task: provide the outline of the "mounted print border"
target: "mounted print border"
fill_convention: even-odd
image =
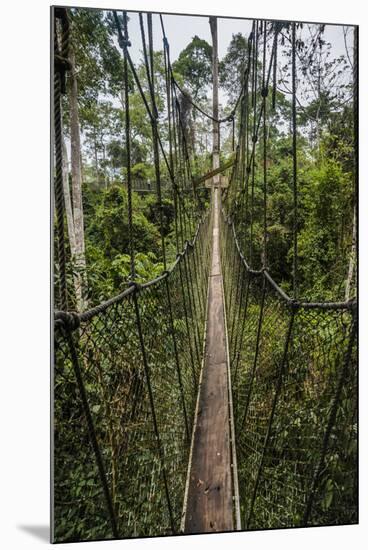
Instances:
[[[53,248],[54,358],[52,364],[52,542],[66,542],[350,524],[358,523],[357,403],[358,377],[357,344],[358,68],[358,26],[70,7],[51,8]]]

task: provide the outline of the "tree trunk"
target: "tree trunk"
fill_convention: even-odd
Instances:
[[[321,133],[320,124],[320,110],[321,106],[320,103],[317,110],[316,119],[316,139],[317,151],[317,155],[318,161],[319,161],[321,157],[320,150],[321,152],[320,143],[320,137]]]
[[[355,27],[354,32],[354,55],[353,78],[353,132],[354,154],[354,208],[353,217],[352,238],[352,242],[350,255],[348,272],[345,289],[345,299],[350,300],[351,290],[354,278],[354,272],[356,268],[357,252],[357,225],[358,207],[357,200],[358,196],[359,174],[359,142],[358,111],[358,27]]]
[[[81,182],[85,181],[84,180],[83,167],[83,162],[82,151],[80,151],[80,166]]]
[[[105,162],[106,160],[105,145],[102,139],[101,141],[102,150],[103,156],[103,178],[105,189],[107,188],[107,181],[106,170],[106,166]]]
[[[209,21],[211,30],[213,51],[212,54],[213,89],[213,118],[218,120],[219,112],[218,85],[218,44],[217,21],[217,17],[210,17]],[[219,123],[214,120],[213,123],[212,133],[213,137],[212,152],[212,168],[215,169],[219,167],[219,148],[220,144]],[[219,175],[213,176],[213,184],[218,186],[219,180]]]
[[[352,286],[354,277],[354,273],[356,266],[356,211],[356,207],[354,206],[353,220],[352,237],[352,242],[350,254],[348,273],[346,281],[345,290],[345,299],[346,301],[350,299],[351,291]]]
[[[67,223],[68,234],[72,264],[74,265],[76,261],[77,255],[75,233],[71,198],[70,194],[69,179],[68,158],[67,149],[63,138],[62,147],[63,145],[63,185],[64,197],[65,211]],[[73,270],[73,280],[77,305],[79,311],[82,305],[82,279],[80,273]]]
[[[74,257],[76,252],[76,247],[74,225],[72,206],[70,192],[69,181],[68,158],[67,150],[66,145],[64,139],[62,140],[63,154],[63,183],[64,199],[65,209],[67,224],[68,233],[70,248],[72,257]]]
[[[97,138],[96,131],[94,131],[94,157],[95,167],[96,181],[98,185],[99,183],[99,173],[98,162],[97,143]]]
[[[76,75],[75,70],[75,59],[74,52],[70,51],[70,58],[71,63],[69,96],[70,108],[70,124],[71,148],[72,195],[73,213],[76,257],[75,263],[77,272],[81,275],[82,285],[81,299],[77,309],[82,310],[87,306],[85,298],[87,292],[86,277],[85,245],[84,236],[84,227],[82,193],[81,160],[80,129],[78,106],[78,92]]]

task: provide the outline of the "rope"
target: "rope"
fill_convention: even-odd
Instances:
[[[273,80],[272,99],[272,109],[275,110],[276,104],[277,81],[277,56],[278,36],[278,32],[277,23],[274,24],[276,25],[275,32],[275,38],[274,36],[275,44],[275,53],[274,57],[273,74]]]
[[[262,85],[263,111],[263,259],[262,264],[265,268],[267,264],[267,109],[266,102],[268,94],[268,90],[265,86],[266,82],[265,80],[266,76],[266,33],[267,29],[266,22],[264,22],[263,52],[263,62]]]
[[[171,528],[173,533],[175,532],[175,528],[171,501],[169,493],[167,477],[165,465],[165,459],[160,436],[157,420],[154,400],[151,383],[151,377],[144,340],[142,328],[139,308],[137,300],[136,293],[134,293],[133,298],[137,324],[137,327],[143,362],[149,397],[152,418],[157,445],[160,461],[166,499],[170,520]]]
[[[325,460],[329,442],[333,428],[335,424],[339,405],[344,384],[346,383],[348,372],[350,366],[354,343],[356,338],[357,324],[356,311],[354,311],[354,317],[350,332],[348,347],[341,371],[327,424],[323,439],[320,457],[317,467],[314,473],[313,480],[303,519],[303,524],[307,527],[310,517],[318,483],[325,466]]]
[[[157,119],[158,117],[158,113],[156,108],[155,101],[153,85],[153,59],[150,52],[150,61],[149,63],[148,58],[146,42],[144,26],[143,17],[142,13],[139,13],[139,17],[141,34],[143,48],[144,60],[148,85],[151,99],[152,109],[154,118]],[[152,18],[151,20],[151,26],[152,24]],[[151,61],[151,66],[149,65]]]
[[[192,190],[193,196],[196,201],[199,208],[200,208],[200,201],[194,184],[194,180],[191,167],[189,150],[186,137],[186,132],[183,123],[179,99],[178,99],[173,79],[170,60],[169,47],[163,24],[162,16],[160,16],[161,26],[162,30],[165,56],[165,65],[168,71],[168,80],[167,85],[174,84],[171,88],[172,92],[172,99],[173,105],[172,112],[177,114],[176,120],[179,121],[179,125],[181,132],[176,131],[174,126],[174,139],[175,156],[177,157],[179,152],[179,161],[180,167],[179,171],[182,172],[183,178],[183,185],[185,181],[185,168],[187,171],[187,175],[192,184]],[[176,192],[178,192],[179,203],[179,207],[182,206],[184,213],[184,226],[187,227],[187,218],[190,226],[195,222],[191,216],[187,216],[187,212],[185,206],[185,201],[181,196],[180,189],[172,179],[173,186]],[[181,93],[187,98],[189,97],[183,92]],[[178,133],[178,140],[176,137],[176,133]],[[169,80],[169,73],[172,77]],[[174,124],[175,126],[175,116],[174,118]]]
[[[128,60],[129,66],[131,70],[136,84],[139,92],[144,104],[148,115],[152,124],[156,124],[158,128],[158,122],[151,110],[148,101],[144,92],[133,62],[129,53],[129,49],[126,49],[126,55]],[[176,185],[174,174],[172,173],[168,159],[160,137],[157,131],[156,137],[159,146],[169,174],[170,179],[173,185]],[[124,49],[125,38],[124,37],[121,29],[121,25],[118,17],[116,11],[113,12],[118,34],[118,41],[121,48]],[[126,46],[131,46],[129,40],[126,41]]]
[[[175,362],[177,372],[178,380],[180,391],[180,395],[182,403],[186,437],[186,441],[189,446],[190,442],[190,430],[189,426],[188,415],[185,402],[185,395],[180,364],[179,355],[176,336],[175,335],[174,320],[170,290],[167,277],[165,283],[167,295],[169,310],[169,329],[172,337],[174,350]]]
[[[255,501],[260,480],[264,463],[266,451],[270,440],[272,427],[274,419],[277,403],[282,386],[286,366],[289,347],[295,316],[296,308],[293,307],[289,322],[288,329],[285,341],[283,355],[281,364],[279,368],[277,384],[275,391],[271,412],[268,423],[266,436],[261,455],[261,459],[257,473],[248,516],[246,524],[247,529],[250,529],[253,514]]]
[[[117,524],[115,512],[110,490],[107,479],[100,447],[98,441],[92,417],[84,383],[78,357],[77,351],[71,333],[67,332],[67,340],[69,347],[71,359],[82,403],[83,408],[87,423],[90,440],[94,453],[102,486],[107,507],[113,535],[115,538],[119,538],[119,533],[117,528]]]
[[[55,205],[57,220],[56,228],[57,238],[57,253],[59,273],[59,294],[60,308],[66,311],[68,308],[68,293],[66,277],[66,261],[64,217],[63,167],[62,126],[61,95],[65,92],[65,71],[68,66],[69,40],[69,24],[66,10],[58,7],[55,11],[54,38],[54,91],[53,95],[54,101],[54,137],[55,159],[55,178],[54,183],[55,201]],[[57,19],[61,19],[61,38],[60,36],[61,47],[59,47],[58,38]],[[59,62],[63,59],[63,63]]]
[[[135,262],[134,237],[133,230],[133,218],[132,195],[131,157],[131,139],[130,120],[129,97],[129,83],[127,47],[129,40],[127,22],[127,14],[125,10],[123,14],[124,40],[122,41],[124,57],[123,71],[124,85],[125,115],[125,131],[126,153],[127,184],[128,198],[128,234],[129,242],[130,260],[131,268],[130,279],[134,281],[136,277]]]
[[[158,114],[155,98],[154,73],[153,47],[152,19],[151,14],[147,14],[148,29],[149,37],[149,45],[150,65],[149,67],[147,55],[145,57],[146,70],[148,77],[148,81],[152,103],[152,109],[155,116],[151,119],[153,146],[156,183],[157,195],[158,199],[160,223],[161,243],[164,269],[165,271],[167,267],[166,262],[166,249],[163,222],[163,209],[162,200],[161,183],[160,162],[159,155],[158,132],[157,124]],[[144,44],[144,32],[141,37]]]
[[[252,142],[253,144],[251,160],[251,195],[250,218],[249,254],[249,258],[250,264],[252,264],[253,258],[253,230],[254,208],[254,199],[255,177],[255,149],[258,138],[258,133],[256,124],[257,116],[257,74],[258,52],[258,40],[259,36],[258,29],[258,20],[256,20],[255,27],[255,44],[254,53],[252,61],[252,91],[251,95],[252,99],[253,115],[253,125]]]
[[[191,150],[187,141],[179,98],[183,92],[175,82],[170,61],[170,51],[161,16],[164,50],[165,84],[169,138],[166,152],[160,137],[154,64],[152,16],[147,14],[148,48],[143,15],[139,15],[148,92],[144,91],[129,53],[127,12],[123,10],[123,24],[113,11],[124,58],[123,69],[131,279],[135,278],[135,256],[133,236],[129,70],[133,76],[152,126],[152,141],[160,216],[160,228],[165,271],[160,277],[141,285],[133,283],[124,292],[81,314],[66,311],[66,297],[55,317],[56,337],[56,375],[67,381],[68,365],[73,367],[82,405],[69,400],[64,407],[72,412],[83,409],[105,500],[106,512],[115,538],[122,534],[122,527],[137,534],[137,525],[151,533],[150,519],[160,517],[165,530],[174,533],[178,530],[178,513],[182,500],[182,470],[190,440],[193,405],[198,387],[208,270],[210,255],[211,222],[209,216],[202,218],[192,239],[196,219],[200,214],[200,204],[193,187]],[[274,527],[272,513],[282,522],[295,521],[310,523],[319,491],[323,490],[323,471],[330,461],[333,429],[346,433],[347,424],[340,427],[338,413],[343,393],[354,390],[354,349],[356,333],[356,302],[304,302],[297,299],[297,192],[295,23],[292,28],[292,74],[294,95],[292,107],[293,155],[293,205],[294,285],[292,298],[275,282],[267,269],[267,146],[269,81],[273,73],[272,107],[275,103],[278,24],[271,26],[274,36],[271,54],[267,55],[267,23],[255,20],[248,41],[248,62],[242,76],[241,91],[235,107],[227,119],[232,122],[232,146],[236,159],[231,176],[232,188],[224,193],[229,216],[222,210],[221,225],[225,300],[230,331],[229,348],[235,414],[239,433],[237,437],[241,482],[246,489],[241,496],[248,526],[259,528],[259,502],[264,506],[262,516]],[[313,438],[308,435],[308,427],[291,425],[297,418],[293,409],[306,393],[319,390],[313,373],[318,372],[331,376],[341,346],[343,361],[336,371],[336,380],[324,379],[326,401],[318,412],[324,422]],[[181,250],[173,266],[167,271],[163,219],[160,159],[165,161],[174,198],[176,251]],[[242,252],[257,220],[256,170],[258,155],[261,160],[263,173],[263,241],[261,269],[253,269],[255,252],[250,248],[249,264]],[[56,134],[61,132],[60,96],[67,67],[66,39],[55,42],[55,95],[58,99],[59,113],[55,107]],[[102,395],[107,402],[109,418],[125,436],[116,442],[123,460],[118,460],[117,479],[112,467],[114,448],[93,405],[98,405]],[[60,252],[59,264],[63,264],[63,194],[56,203]],[[354,140],[357,147],[357,70],[355,66]],[[99,391],[105,375],[111,377],[112,395]],[[258,62],[263,41],[262,89],[258,89]],[[256,144],[263,131],[263,147],[256,156]],[[126,497],[130,499],[129,522],[124,507]],[[63,431],[68,437],[67,422],[61,417]],[[277,490],[280,486],[288,489],[287,496]],[[61,26],[66,32],[67,26],[61,18]],[[319,350],[312,347],[319,338]],[[291,494],[292,504],[284,505]],[[55,198],[59,183],[55,179]],[[215,122],[225,122],[209,116]],[[355,165],[357,185],[357,155]]]
[[[297,232],[298,228],[297,223],[298,210],[297,187],[297,154],[296,105],[296,38],[295,34],[296,28],[296,24],[292,22],[292,137],[293,173],[293,295],[296,300],[298,293],[298,260],[297,256],[298,252],[298,241]]]
[[[255,350],[249,389],[246,402],[243,418],[241,424],[241,430],[243,430],[247,416],[249,407],[250,400],[257,366],[257,362],[259,353],[259,349],[262,326],[264,309],[265,298],[266,290],[266,281],[264,277],[263,279],[262,296],[261,300],[259,316],[257,332]]]
[[[163,38],[164,50],[164,65],[165,75],[166,97],[166,102],[168,122],[169,146],[169,155],[170,169],[172,174],[174,174],[174,164],[173,147],[172,124],[171,101],[171,81],[169,76],[168,65],[168,46]],[[176,253],[178,253],[180,249],[179,243],[178,214],[178,208],[180,208],[180,205],[178,205],[177,186],[173,185],[174,216],[175,231]]]
[[[357,227],[359,227],[359,209],[357,204],[357,200],[359,191],[359,27],[355,25],[354,32],[354,54],[353,77],[353,131],[354,153],[354,188],[355,198],[356,222]]]
[[[181,87],[175,78],[171,63],[169,58],[169,64],[168,64],[173,84],[177,87],[181,94],[186,96],[191,104],[195,109],[206,117],[210,120],[219,124],[231,121],[236,111],[237,107],[242,95],[242,90],[240,93],[229,115],[225,117],[220,119],[213,116],[206,112],[187,94],[185,92]],[[163,21],[162,15],[160,13],[160,21],[163,35],[164,43],[168,46],[169,43],[166,34]]]
[[[154,84],[154,65],[153,44],[153,40],[152,19],[152,15],[151,13],[147,13],[147,21],[149,40],[150,65],[151,76],[151,80],[153,95],[153,100],[155,103]],[[157,108],[156,111],[157,113]]]

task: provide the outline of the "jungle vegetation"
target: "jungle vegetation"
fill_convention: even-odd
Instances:
[[[124,139],[124,109],[121,53],[115,38],[116,30],[110,12],[79,9],[71,11],[71,49],[74,68],[68,80],[68,92],[63,101],[65,150],[65,200],[68,223],[68,239],[72,261],[69,275],[71,287],[75,289],[74,309],[81,310],[120,291],[129,278],[127,239],[126,149]],[[324,38],[324,25],[310,25],[308,29],[301,30],[298,48],[298,97],[297,112],[298,146],[299,222],[298,228],[300,279],[300,295],[308,299],[342,299],[354,295],[355,270],[356,210],[353,176],[352,71],[352,35],[344,28],[347,39],[346,55],[333,57],[334,48]],[[268,244],[272,274],[285,290],[290,288],[292,204],[290,115],[291,110],[289,53],[285,46],[285,53],[279,62],[275,110],[270,109],[268,136]],[[130,94],[133,187],[137,190],[134,194],[134,233],[137,246],[137,275],[140,281],[152,278],[162,270],[159,241],[157,199],[154,192],[155,179],[151,147],[151,126],[138,91],[131,77]],[[211,45],[195,35],[173,63],[175,77],[187,94],[205,110],[211,111]],[[223,115],[229,113],[239,92],[247,54],[247,37],[239,33],[234,35],[219,66],[220,86],[227,101],[221,106]],[[211,122],[197,114],[187,101],[186,122],[196,161],[195,172],[199,176],[210,159],[211,141]],[[163,133],[168,131],[165,116],[164,64],[162,51],[155,51],[155,76],[159,97],[158,108]],[[165,234],[170,252],[169,259],[175,259],[173,240],[173,202],[169,193],[165,194]],[[222,128],[221,153],[223,159],[231,153],[231,137],[229,128]],[[137,68],[140,80],[147,89],[147,80],[142,60]],[[261,202],[261,181],[256,181],[256,196]],[[286,45],[288,39],[286,30],[281,40]],[[261,212],[258,223],[261,240]],[[166,168],[162,162],[163,181]],[[57,265],[55,271],[57,286]]]

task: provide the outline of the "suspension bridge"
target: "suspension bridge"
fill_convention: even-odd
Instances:
[[[69,24],[65,9],[55,9],[54,129],[57,286],[59,310],[55,312],[54,413],[53,463],[55,540],[114,538],[347,523],[357,522],[356,424],[357,420],[357,301],[313,302],[301,300],[298,291],[298,194],[296,106],[295,22],[291,24],[293,171],[293,292],[290,297],[274,280],[268,268],[267,223],[267,130],[271,83],[275,68],[281,23],[254,21],[248,41],[248,56],[240,94],[230,115],[222,119],[204,112],[197,104],[192,105],[219,127],[231,123],[233,134],[233,157],[199,175],[192,174],[193,160],[180,110],[181,89],[172,70],[169,45],[161,15],[165,73],[166,110],[169,132],[167,145],[162,139],[156,101],[151,14],[139,15],[148,89],[143,88],[131,56],[127,13],[113,12],[117,36],[124,60],[125,130],[131,282],[120,294],[86,311],[73,313],[66,272],[67,260],[63,198],[61,101],[68,72]],[[136,282],[130,150],[129,72],[140,93],[152,126],[152,147],[155,170],[154,188],[160,205],[163,169],[174,202],[176,259],[168,263],[165,236],[161,230],[164,273],[144,284]],[[257,248],[254,238],[255,209],[260,207],[254,196],[257,171],[262,175],[263,244]],[[69,509],[70,526],[58,527],[58,516]],[[228,185],[221,187],[220,174],[229,173]],[[336,485],[332,502],[326,502],[326,493]],[[263,43],[263,62],[261,71],[257,62]],[[86,481],[82,488],[77,482],[81,473]],[[213,182],[210,188],[202,187],[205,180]],[[256,162],[257,148],[263,162]],[[83,518],[75,526],[73,517]]]

